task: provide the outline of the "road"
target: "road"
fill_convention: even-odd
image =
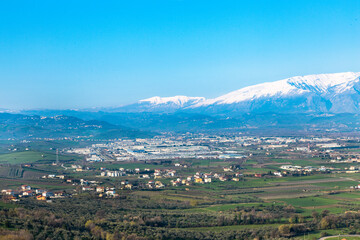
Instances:
[[[336,235],[334,236],[330,236],[319,238],[319,240],[324,240],[332,238],[336,238],[334,239],[338,238],[340,239],[348,237],[359,237],[360,240],[360,235]]]

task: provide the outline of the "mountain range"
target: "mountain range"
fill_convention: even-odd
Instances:
[[[99,138],[104,136],[133,137],[162,132],[177,131],[184,132],[205,131],[257,133],[279,134],[284,135],[291,133],[297,134],[324,133],[324,132],[357,134],[360,129],[360,73],[346,72],[347,73],[322,74],[293,77],[273,82],[268,82],[243,88],[212,99],[201,97],[176,96],[172,97],[152,97],[124,106],[109,108],[74,110],[31,110],[21,111],[21,116],[13,121],[1,120],[0,124],[1,136],[5,133],[10,137],[12,133],[9,129],[9,123],[15,126],[15,130],[23,127],[28,135],[41,132],[32,131],[39,126],[52,135],[57,135],[61,132],[71,132],[73,136],[80,135],[84,132]],[[61,131],[55,131],[51,128],[59,128],[55,123],[55,119],[44,121],[40,116],[49,118],[58,116],[75,118],[78,126],[74,128],[63,121],[60,127]],[[22,119],[26,116],[35,116],[34,121],[24,124]],[[6,118],[13,114],[2,113]],[[96,124],[90,124],[94,120]]]
[[[189,97],[185,96],[163,97],[156,96],[150,98],[141,100],[136,103],[120,107],[103,109],[102,110],[109,112],[153,112],[157,113],[168,112],[166,113],[174,112],[178,110],[185,109],[197,104],[201,103],[205,101],[205,97]]]
[[[203,97],[189,97],[185,96],[163,97],[154,97],[138,101],[137,103],[115,108],[103,109],[108,112],[156,112],[169,113],[179,111],[207,114],[226,114],[230,115],[248,113],[248,112],[257,113],[271,112],[284,113],[360,113],[360,73],[350,72],[344,73],[322,74],[293,77],[273,82],[268,82],[243,88],[218,97],[213,99],[206,99]]]
[[[4,113],[0,113],[0,140],[11,139],[27,139],[46,138],[50,139],[59,138],[77,138],[79,137],[97,139],[109,139],[126,137],[128,138],[145,137],[154,136],[154,133],[143,131],[141,131],[119,125],[110,124],[104,121],[92,120],[84,120],[71,116],[59,115],[50,117],[34,115],[28,116],[30,115]]]

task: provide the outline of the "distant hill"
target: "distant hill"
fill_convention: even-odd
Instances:
[[[277,113],[273,112],[257,113],[249,113],[239,114],[235,116],[200,114],[196,113],[183,112],[165,113],[156,113],[142,112],[138,113],[106,112],[90,112],[70,111],[66,113],[72,115],[86,119],[95,119],[115,125],[122,125],[131,128],[140,129],[144,131],[165,132],[213,132],[219,134],[233,132],[241,132],[251,134],[270,135],[274,134],[279,135],[288,135],[320,133],[340,133],[359,134],[360,126],[360,115],[352,113],[329,114],[325,113],[321,114],[315,113]],[[46,113],[49,114],[54,114],[53,110]]]
[[[108,123],[104,121],[92,120],[84,120],[71,116],[45,116],[16,114],[4,113],[0,113],[0,139],[4,139],[13,138],[17,139],[36,138],[49,138],[72,137],[76,137],[80,136],[85,137],[89,137],[99,139],[120,138],[127,137],[131,138],[140,137],[146,137],[153,136],[154,133],[147,132]]]

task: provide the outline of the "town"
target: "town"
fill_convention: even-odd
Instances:
[[[88,146],[77,148],[73,147],[53,150],[53,162],[43,163],[37,161],[30,163],[22,163],[18,166],[22,171],[34,173],[40,171],[36,178],[37,184],[42,182],[46,183],[50,182],[57,185],[54,191],[50,189],[34,187],[30,185],[23,185],[16,188],[3,188],[2,193],[5,200],[18,201],[31,197],[39,200],[51,202],[59,198],[69,198],[84,192],[93,192],[98,198],[118,198],[121,191],[155,190],[170,189],[183,186],[185,190],[190,191],[192,187],[204,184],[216,185],[220,182],[238,182],[240,187],[256,179],[272,180],[286,177],[327,176],[334,174],[340,174],[359,173],[360,152],[352,151],[359,145],[359,138],[344,138],[314,137],[310,138],[288,137],[261,137],[234,135],[222,136],[189,133],[177,135],[170,134],[146,139],[116,139],[95,143],[89,142]],[[22,143],[24,152],[32,153],[30,140]],[[7,150],[16,154],[21,148],[13,146]],[[348,184],[347,189],[357,188],[358,183]],[[43,169],[53,173],[39,176]],[[70,156],[76,156],[77,160],[64,160]],[[17,167],[2,166],[4,168],[13,169]]]

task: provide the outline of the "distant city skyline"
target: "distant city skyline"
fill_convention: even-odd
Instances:
[[[360,72],[360,1],[355,0],[301,1],[200,1],[179,0],[157,1],[135,1],[63,1],[59,2],[41,1],[4,1],[0,3],[0,108],[11,109],[30,109],[39,108],[66,109],[119,106],[154,96],[168,97],[178,95],[213,98],[246,86],[302,75],[343,72]]]

